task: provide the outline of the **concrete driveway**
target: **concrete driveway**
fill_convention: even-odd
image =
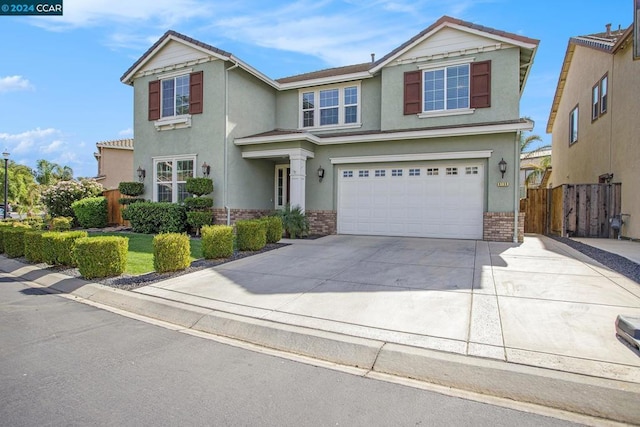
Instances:
[[[136,292],[225,312],[366,338],[583,374],[640,383],[640,355],[615,337],[614,322],[618,314],[640,316],[640,285],[610,270],[563,244],[542,236],[527,236],[523,245],[477,241],[339,235],[314,240],[290,241],[290,246],[141,288]]]

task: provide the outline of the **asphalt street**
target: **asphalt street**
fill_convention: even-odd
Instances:
[[[449,396],[415,388],[372,379],[263,354],[178,332],[122,316],[29,287],[7,275],[0,275],[0,426],[66,425],[141,425],[167,426],[184,425],[375,426],[441,425],[462,426],[563,426],[572,424],[561,420]]]

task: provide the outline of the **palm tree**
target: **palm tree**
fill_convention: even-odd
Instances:
[[[37,160],[36,181],[42,185],[52,185],[59,181],[73,180],[73,170],[68,166],[62,166],[44,159]]]
[[[532,171],[525,179],[525,184],[528,188],[533,184],[539,182],[546,169],[551,166],[551,155],[540,156],[541,153],[551,149],[551,145],[543,145],[531,150],[528,149],[533,145],[534,142],[543,142],[542,138],[536,134],[532,134],[526,135],[523,133],[520,134],[520,144],[521,160],[538,158],[536,161],[531,163]]]

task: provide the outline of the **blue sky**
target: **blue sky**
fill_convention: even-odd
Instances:
[[[74,168],[75,176],[96,176],[97,164],[93,156],[95,142],[132,137],[133,89],[120,82],[120,77],[166,30],[171,29],[230,52],[272,78],[277,78],[330,67],[367,62],[373,52],[378,59],[444,15],[541,40],[521,104],[521,115],[531,117],[536,123],[534,131],[550,144],[550,136],[545,133],[547,119],[569,37],[604,31],[608,22],[615,29],[632,25],[633,0],[538,0],[378,0],[303,0],[291,2],[252,0],[219,1],[190,0],[64,0],[64,15],[56,17],[0,17],[0,149],[7,148],[13,160],[31,167],[41,158]]]

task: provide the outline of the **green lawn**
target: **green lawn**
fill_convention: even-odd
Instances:
[[[153,241],[154,235],[135,233],[101,232],[90,233],[90,236],[121,236],[129,238],[129,249],[127,263],[126,274],[136,275],[148,273],[154,271],[153,262]],[[201,246],[201,239],[190,239],[191,259],[193,261],[202,257]]]

